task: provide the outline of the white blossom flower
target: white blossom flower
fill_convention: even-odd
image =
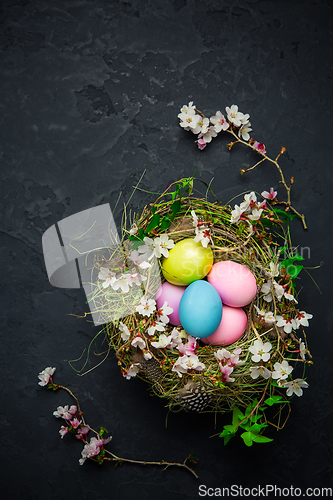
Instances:
[[[287,300],[295,302],[296,304],[298,303],[294,296],[291,294],[286,292],[285,291],[284,296]]]
[[[175,244],[173,240],[169,238],[167,234],[163,234],[158,237],[154,239],[154,253],[157,258],[160,258],[163,254],[164,258],[169,256],[169,249],[174,248]]]
[[[191,129],[194,134],[201,134],[200,138],[207,132],[209,125],[209,119],[205,117],[206,118],[204,118],[199,115],[197,115],[199,118],[197,122],[196,123],[195,127],[192,127]]]
[[[182,112],[179,114],[194,114],[196,113],[195,104],[194,106],[193,101],[190,101],[188,105],[184,105],[180,110]],[[178,116],[179,118],[179,115]]]
[[[182,344],[182,340],[180,337],[180,332],[175,328],[173,328],[173,329],[170,336],[170,343],[169,347],[172,348],[174,348],[181,344]]]
[[[129,232],[132,235],[137,234],[138,230],[138,228],[136,224],[137,223],[133,223],[132,227]]]
[[[303,360],[305,360],[305,359],[307,352],[306,346],[304,342],[300,341],[302,340],[300,339],[299,349],[300,355]]]
[[[148,297],[147,296],[143,296],[140,301],[140,304],[136,307],[136,311],[140,314],[144,316],[149,316],[155,311],[156,307],[156,301],[153,299],[148,299]]]
[[[299,378],[295,379],[288,382],[284,382],[282,386],[285,388],[287,387],[286,396],[290,396],[294,393],[299,397],[303,395],[303,389],[301,388],[306,388],[310,385],[304,380]]]
[[[145,269],[151,267],[151,263],[150,265],[145,259],[145,255],[143,254],[140,255],[138,251],[137,250],[133,250],[128,258],[133,261],[134,264],[139,267],[143,269]]]
[[[245,123],[244,123],[239,130],[238,135],[241,138],[246,141],[248,141],[250,138],[249,132],[251,132],[252,131],[251,124],[249,121]]]
[[[210,118],[210,122],[213,123],[215,131],[218,133],[222,130],[224,131],[228,129],[229,128],[229,124],[222,113],[219,111],[217,111],[215,115],[216,116],[214,116]]]
[[[56,411],[53,412],[53,415],[57,418],[62,418],[66,420],[71,420],[72,416],[72,415],[69,410],[69,406],[67,405],[63,407],[62,406],[58,406]]]
[[[214,127],[211,126],[207,128],[207,130],[199,135],[199,139],[201,138],[206,142],[204,143],[209,143],[213,140],[211,139],[217,136],[217,132]]]
[[[253,208],[251,214],[248,215],[248,218],[253,221],[255,220],[259,220],[263,211],[263,209],[261,209]]]
[[[310,319],[314,316],[311,314],[309,314],[304,311],[299,311],[296,317],[295,316],[296,328],[299,328],[300,325],[307,326],[309,325],[308,319]]]
[[[253,345],[249,346],[249,351],[253,354],[251,358],[254,362],[258,362],[262,359],[265,363],[266,362],[270,359],[270,355],[269,352],[272,348],[272,346],[270,342],[266,342],[265,344],[260,340],[259,339],[254,341]]]
[[[279,315],[277,316],[276,317],[276,323],[277,327],[283,327],[285,333],[289,334],[292,330],[297,328],[297,324],[295,320],[294,319],[289,317],[284,317]]]
[[[129,291],[130,283],[131,285],[130,279],[130,275],[128,274],[123,274],[112,283],[111,286],[116,292],[120,287],[123,293],[127,293]]]
[[[187,368],[186,364],[187,360],[188,357],[185,355],[180,357],[179,357],[174,364],[172,370],[176,372],[180,378],[182,378],[182,374],[187,373]]]
[[[120,322],[119,323],[119,329],[122,333],[121,332],[121,337],[123,341],[127,341],[128,340],[130,336],[130,332],[128,328],[124,323]]]
[[[43,371],[39,373],[38,377],[40,380],[41,381],[37,383],[41,386],[46,386],[49,382],[50,379],[54,373],[56,369],[57,368],[46,367]]]
[[[227,113],[227,117],[229,121],[235,125],[237,127],[239,127],[249,119],[244,114],[238,111],[238,106],[233,104],[230,108],[228,107],[225,108]]]
[[[200,230],[197,227],[196,230],[196,235],[194,239],[195,242],[201,242],[202,246],[206,248],[211,241],[211,238],[210,229],[205,227],[206,226],[202,226]]]
[[[134,363],[136,364],[132,364],[124,375],[124,377],[128,380],[133,377],[135,377],[138,373],[140,368],[140,364],[138,363]]]
[[[139,347],[141,350],[146,348],[146,344],[144,339],[139,335],[133,339],[131,343],[132,346],[135,347]]]
[[[161,334],[159,337],[158,341],[151,342],[151,345],[156,348],[165,348],[169,346],[172,340],[171,336],[166,336],[165,334]]]
[[[252,378],[252,379],[256,379],[260,376],[261,376],[265,379],[269,379],[271,377],[272,373],[271,371],[262,365],[254,367],[250,367],[250,374]]]
[[[272,379],[277,379],[281,381],[287,379],[289,375],[293,370],[293,367],[289,365],[287,361],[283,359],[282,363],[276,362],[274,365],[274,370],[272,374]]]
[[[145,260],[151,260],[153,257],[155,253],[154,250],[155,249],[154,240],[148,237],[144,237],[143,242],[144,240],[144,244],[139,246],[138,248],[138,252],[145,255]]]
[[[272,278],[279,276],[279,264],[280,263],[271,261],[270,264],[270,271],[266,271],[267,276],[271,277]]]
[[[275,317],[273,311],[269,311],[264,314],[264,323],[269,324],[271,324],[276,322],[276,318]]]
[[[152,355],[147,349],[143,349],[142,352],[143,355],[145,360],[149,360],[152,359]]]
[[[133,283],[138,286],[139,286],[143,283],[142,282],[147,280],[147,277],[144,276],[139,273],[135,273],[133,274],[129,274],[127,279],[128,281],[128,285],[131,286],[132,286]]]
[[[235,204],[234,209],[231,213],[231,216],[230,223],[235,223],[239,222],[241,215],[242,217],[243,211],[240,207],[241,206],[236,205]]]
[[[192,210],[191,213],[192,219],[193,217],[193,221],[192,223],[195,228],[198,226],[198,218],[194,210]]]
[[[253,208],[257,208],[257,198],[255,192],[252,191],[244,196],[244,200],[240,205],[241,210],[244,212],[249,211]]]
[[[217,361],[220,362],[226,363],[231,357],[231,354],[227,349],[223,348],[213,353]]]
[[[188,131],[196,128],[198,123],[201,118],[200,114],[196,114],[194,110],[190,109],[189,108],[187,113],[181,112],[183,113],[178,114],[178,118],[181,120],[179,124],[181,127]]]
[[[192,370],[192,369],[196,370],[201,371],[205,369],[205,365],[199,361],[197,355],[193,354],[189,355],[191,356],[187,356],[187,361],[185,361],[187,368]]]
[[[174,312],[173,308],[169,306],[168,305],[167,301],[165,301],[163,305],[160,309],[158,309],[157,313],[160,318],[160,321],[165,324],[169,323],[169,318],[168,316]]]
[[[264,300],[268,302],[272,302],[273,299],[272,294],[272,288],[273,286],[274,294],[280,302],[284,294],[284,288],[275,281],[276,280],[269,279],[267,282],[262,285],[261,290],[261,291],[264,295]]]
[[[104,283],[102,284],[103,288],[106,288],[111,285],[116,281],[116,275],[115,273],[110,271],[110,269],[104,267],[100,267],[100,270],[98,276],[99,279],[104,280]]]
[[[152,321],[150,326],[147,331],[150,336],[154,335],[156,330],[159,331],[165,331],[165,324],[161,322]]]

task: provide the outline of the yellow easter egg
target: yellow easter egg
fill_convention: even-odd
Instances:
[[[212,267],[213,263],[213,253],[210,247],[204,248],[200,242],[195,242],[193,238],[187,238],[176,243],[174,247],[169,252],[169,256],[162,261],[162,272],[166,280],[172,284],[181,286],[188,285],[194,281],[202,279],[208,274]]]

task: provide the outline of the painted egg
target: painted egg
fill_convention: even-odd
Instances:
[[[187,238],[176,243],[174,247],[169,252],[169,256],[163,259],[162,266],[162,272],[166,280],[172,284],[181,286],[188,285],[196,280],[200,280],[206,276],[212,268],[213,262],[213,253],[210,247],[204,248],[200,242],[195,242],[193,238]]]
[[[234,307],[242,307],[250,303],[257,294],[257,288],[256,279],[252,272],[245,266],[235,262],[227,260],[229,261],[222,261],[214,264],[207,278],[209,283],[213,285],[218,292],[224,304]]]
[[[199,280],[190,284],[183,293],[179,306],[179,316],[181,324],[187,333],[195,337],[203,338],[212,335],[218,327],[221,321],[222,313],[222,302],[218,293],[213,286],[204,280]]]
[[[179,317],[179,305],[181,298],[183,294],[186,289],[186,287],[177,286],[173,285],[168,282],[164,282],[160,287],[157,292],[156,297],[156,303],[158,309],[162,307],[165,302],[172,308],[173,308],[173,312],[168,316],[171,324],[175,326],[180,326],[181,324]]]
[[[202,339],[204,343],[220,346],[230,345],[240,339],[243,335],[246,329],[247,325],[247,316],[243,309],[239,308],[231,307],[223,304],[223,313],[221,321],[219,326],[215,332],[208,337]]]

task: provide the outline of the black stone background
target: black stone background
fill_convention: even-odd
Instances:
[[[212,487],[275,485],[281,487],[332,487],[332,337],[331,282],[332,96],[332,2],[328,0],[259,1],[131,0],[2,0],[0,13],[1,61],[1,284],[1,499],[170,499],[197,498],[200,483]],[[165,428],[167,412],[161,399],[151,397],[143,381],[122,379],[114,355],[85,377],[78,377],[67,361],[78,358],[99,330],[83,318],[74,317],[88,311],[83,290],[55,289],[48,281],[42,253],[42,233],[58,220],[102,203],[119,204],[114,213],[119,225],[123,203],[128,201],[142,173],[146,171],[141,187],[161,193],[173,180],[194,174],[211,184],[219,199],[225,203],[243,191],[278,188],[279,174],[267,163],[242,177],[238,169],[251,166],[258,158],[240,146],[229,152],[226,146],[229,137],[218,137],[201,153],[194,143],[195,136],[179,128],[177,116],[180,107],[191,100],[209,116],[233,103],[250,116],[254,137],[264,143],[273,158],[284,144],[288,151],[280,161],[288,180],[294,174],[293,205],[306,214],[308,226],[306,232],[298,220],[292,224],[293,242],[301,247],[310,247],[311,254],[305,265],[319,268],[310,272],[322,292],[305,272],[300,281],[299,307],[314,315],[307,333],[315,365],[307,370],[309,386],[302,397],[293,399],[291,416],[283,432],[274,433],[274,442],[249,448],[235,438],[225,448],[221,439],[209,436],[220,431],[231,417],[218,417],[214,428],[214,415],[170,414]],[[78,466],[82,445],[70,435],[61,440],[58,433],[61,423],[51,415],[58,405],[72,404],[70,396],[63,392],[50,393],[38,385],[37,374],[47,366],[56,366],[55,382],[69,386],[79,399],[89,425],[106,427],[114,437],[108,447],[119,455],[136,459],[182,461],[190,452],[200,458],[195,468],[199,479],[180,469],[125,464],[116,468],[111,464]],[[128,207],[137,212],[146,200],[144,192],[136,191]],[[88,369],[101,360],[92,356]]]

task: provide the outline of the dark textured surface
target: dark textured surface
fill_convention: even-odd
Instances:
[[[332,4],[330,0],[220,1],[2,0],[0,14],[1,216],[0,220],[2,277],[1,404],[1,497],[5,499],[170,499],[197,498],[200,483],[212,487],[266,485],[309,487],[332,486],[332,327],[331,292],[332,88]],[[74,317],[87,311],[83,291],[55,289],[49,284],[44,265],[41,242],[42,233],[55,222],[78,211],[108,202],[114,207],[120,195],[116,217],[145,169],[142,186],[161,192],[173,180],[194,174],[208,182],[214,177],[213,188],[223,203],[244,190],[261,190],[278,185],[278,174],[267,164],[242,177],[238,168],[250,166],[255,158],[240,148],[229,153],[224,138],[215,139],[204,152],[197,151],[192,134],[180,130],[177,117],[179,108],[191,100],[207,115],[234,103],[251,116],[253,135],[265,144],[273,157],[284,144],[288,150],[281,163],[288,178],[294,174],[293,203],[307,218],[307,232],[295,220],[292,240],[302,247],[310,247],[309,268],[326,263],[312,274],[321,289],[321,295],[310,277],[303,273],[300,307],[314,315],[307,333],[315,364],[308,372],[309,387],[302,398],[295,398],[289,423],[271,444],[248,448],[234,439],[226,448],[218,437],[208,439],[227,422],[219,417],[215,431],[213,415],[170,414],[165,429],[166,411],[161,400],[151,397],[140,380],[124,381],[113,357],[80,379],[67,362],[80,356],[98,330],[85,320]],[[106,426],[114,437],[110,446],[118,455],[147,460],[182,460],[190,453],[199,456],[198,480],[183,470],[127,465],[117,468],[89,463],[79,467],[81,444],[69,435],[61,440],[58,433],[60,422],[51,415],[57,406],[72,402],[66,393],[49,393],[37,385],[37,374],[47,366],[57,366],[55,381],[69,386],[79,398],[90,426]],[[145,199],[144,192],[136,192],[129,206],[136,211]]]

